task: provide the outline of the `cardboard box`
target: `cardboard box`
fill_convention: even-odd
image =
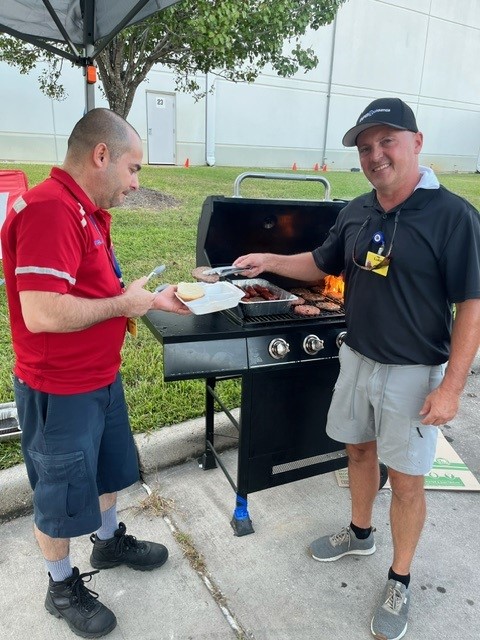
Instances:
[[[440,431],[437,444],[436,455],[432,469],[429,473],[425,475],[425,489],[434,490],[480,491],[480,484],[459,456]],[[349,487],[348,470],[345,468],[335,471],[337,481],[340,487]],[[383,488],[390,488],[388,480]]]

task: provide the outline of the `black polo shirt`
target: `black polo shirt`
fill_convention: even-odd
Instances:
[[[416,364],[435,365],[448,361],[453,303],[480,297],[480,218],[475,208],[465,200],[441,187],[437,189],[417,189],[403,204],[389,212],[384,212],[377,200],[375,191],[356,198],[342,209],[324,244],[312,252],[315,262],[322,271],[337,275],[344,271],[346,285],[345,301],[347,328],[347,344],[360,353],[378,362],[389,364]],[[377,252],[378,245],[373,239],[377,232],[383,234],[386,254],[392,238],[395,215],[400,210],[387,276],[359,269],[352,260],[353,250],[357,263],[364,265],[367,251]]]

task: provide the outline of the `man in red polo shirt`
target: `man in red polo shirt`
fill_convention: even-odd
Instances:
[[[117,625],[115,615],[94,597],[84,584],[97,571],[82,573],[70,561],[69,538],[92,533],[93,548],[90,560],[93,567],[100,570],[123,564],[146,571],[163,565],[169,554],[162,544],[142,541],[126,533],[125,524],[117,522],[116,493],[139,480],[139,471],[135,447],[129,423],[120,373],[120,353],[128,323],[153,308],[184,314],[191,313],[176,297],[173,285],[157,295],[144,289],[145,276],[125,287],[110,236],[111,215],[105,210],[121,204],[130,191],[137,189],[142,159],[142,142],[136,131],[122,118],[109,109],[94,109],[86,114],[72,130],[63,169],[53,168],[49,178],[20,197],[14,204],[2,228],[1,239],[13,345],[15,354],[14,387],[26,467],[34,495],[34,531],[50,576],[45,605],[50,614],[65,620],[74,634],[95,639],[108,633]]]

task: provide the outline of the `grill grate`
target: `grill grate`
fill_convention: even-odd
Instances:
[[[243,316],[241,309],[238,307],[231,309],[224,310],[222,313],[229,317],[232,321],[241,326],[248,327],[263,326],[274,325],[287,322],[306,322],[318,321],[337,318],[344,319],[344,307],[341,305],[340,311],[332,311],[322,310],[319,315],[310,317],[297,314],[292,311],[286,313],[280,314],[253,316]],[[325,299],[335,303],[340,304],[338,299],[326,295]]]

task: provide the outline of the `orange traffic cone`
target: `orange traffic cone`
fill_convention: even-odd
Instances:
[[[189,158],[187,158],[184,164],[185,169],[186,168],[189,168],[190,165]]]
[[[297,165],[295,161],[292,166],[292,170],[295,171],[297,170]]]
[[[316,162],[313,168],[314,171],[319,171],[319,164],[317,163]]]

